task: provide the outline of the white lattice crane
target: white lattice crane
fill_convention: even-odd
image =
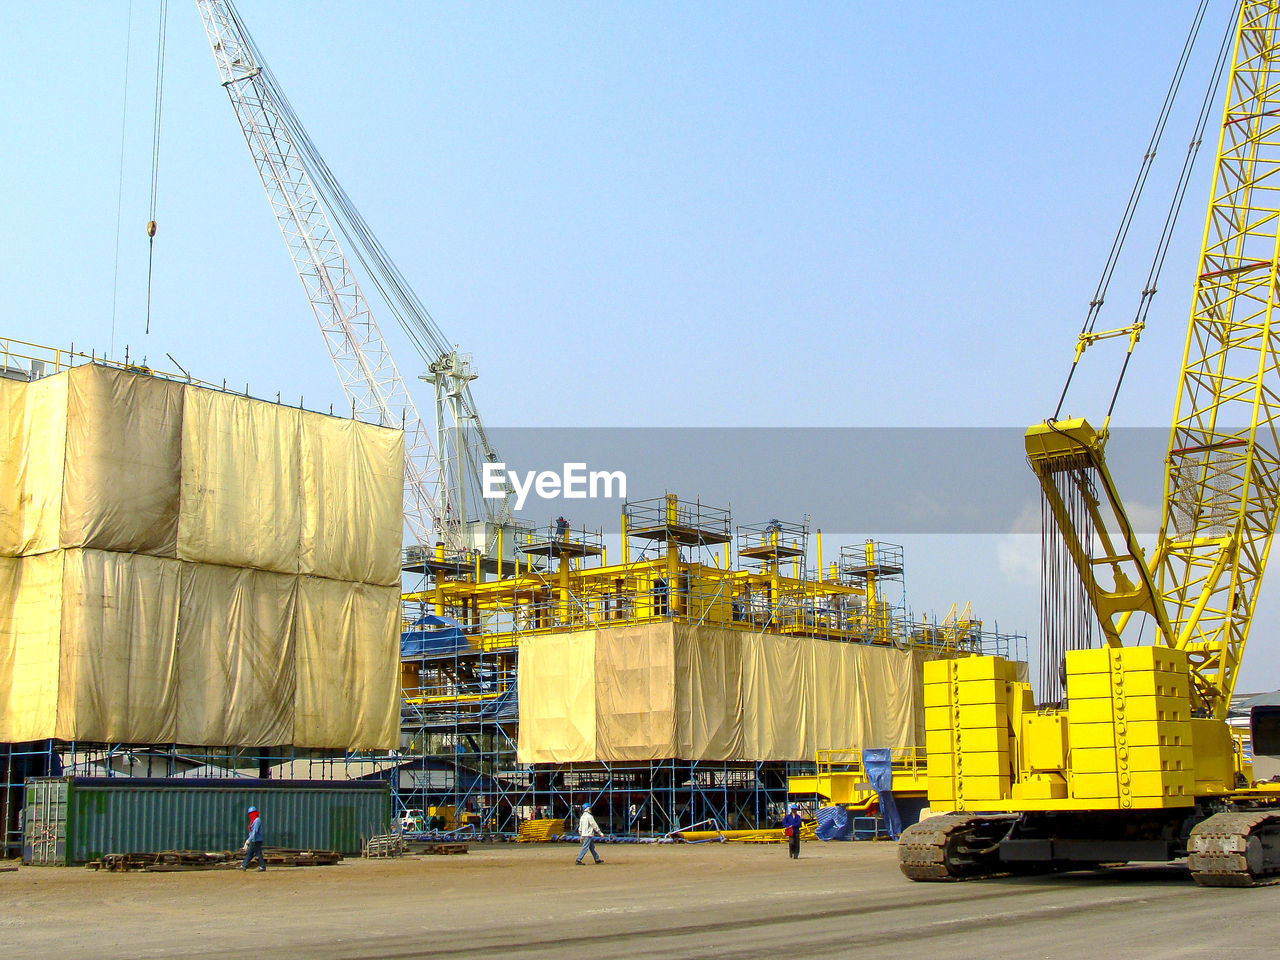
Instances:
[[[509,509],[505,501],[487,501],[479,496],[479,460],[496,460],[471,397],[472,365],[443,335],[331,173],[265,63],[230,0],[197,0],[214,58],[295,267],[355,416],[404,430],[406,451],[405,522],[413,541],[425,546],[440,540],[452,556],[473,548],[469,520],[508,521]],[[339,240],[341,234],[432,372],[426,378],[436,389],[435,437],[420,417]]]

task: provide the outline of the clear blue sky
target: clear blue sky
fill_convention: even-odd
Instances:
[[[1051,413],[1080,322],[1194,8],[1193,2],[976,3],[756,3],[518,4],[242,1],[240,10],[321,151],[447,334],[477,356],[476,396],[489,424],[511,426],[1020,426]],[[157,1],[134,0],[115,345],[165,368],[169,352],[197,376],[324,407],[342,397],[217,76],[194,2],[170,4],[152,335],[142,334]],[[102,351],[110,345],[128,2],[0,6],[6,129],[0,164],[7,317],[0,335]],[[984,617],[1035,635],[1038,604],[1016,540],[992,536],[909,543],[910,599],[921,608],[972,598]],[[1116,420],[1126,425],[1161,426],[1169,421],[1210,171],[1205,156]],[[1266,591],[1242,687],[1276,686],[1275,604]],[[1116,326],[1127,322],[1155,236],[1146,229],[1112,289]],[[1174,119],[1152,187],[1151,218],[1157,217],[1190,132],[1185,110]],[[1194,108],[1231,4],[1223,0],[1211,12],[1185,103]],[[1073,412],[1100,413],[1110,368],[1085,376]],[[409,376],[418,371],[389,319],[385,330]]]

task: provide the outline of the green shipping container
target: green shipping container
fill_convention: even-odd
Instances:
[[[363,838],[388,832],[390,820],[390,783],[383,781],[186,780],[126,778],[66,778],[26,779],[23,833],[23,863],[39,865],[80,865],[110,853],[153,852],[164,850],[222,851],[240,849],[247,832],[247,807],[256,805],[263,819],[266,845],[285,848],[336,850],[344,854],[359,854]]]

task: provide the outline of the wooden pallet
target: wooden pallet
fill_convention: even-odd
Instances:
[[[424,846],[422,853],[429,855],[448,855],[465,854],[469,852],[469,844],[458,842],[443,842],[439,843],[429,843]]]
[[[211,852],[170,850],[151,853],[118,853],[108,854],[85,865],[89,869],[113,872],[126,872],[139,870],[149,872],[185,872],[201,870],[235,869],[243,860],[243,851],[215,851]],[[320,850],[302,850],[268,847],[263,850],[266,865],[281,867],[297,867],[331,865],[340,862],[343,858],[339,852]]]

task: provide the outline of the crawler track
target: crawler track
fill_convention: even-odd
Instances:
[[[941,882],[988,878],[1005,875],[1010,871],[999,860],[998,843],[1015,818],[1010,816],[983,816],[953,814],[931,817],[904,830],[898,842],[898,855],[900,871],[912,881]]]
[[[1247,887],[1280,882],[1280,812],[1254,811],[1217,813],[1198,824],[1190,831],[1188,864],[1195,882],[1202,886],[1229,887]]]

